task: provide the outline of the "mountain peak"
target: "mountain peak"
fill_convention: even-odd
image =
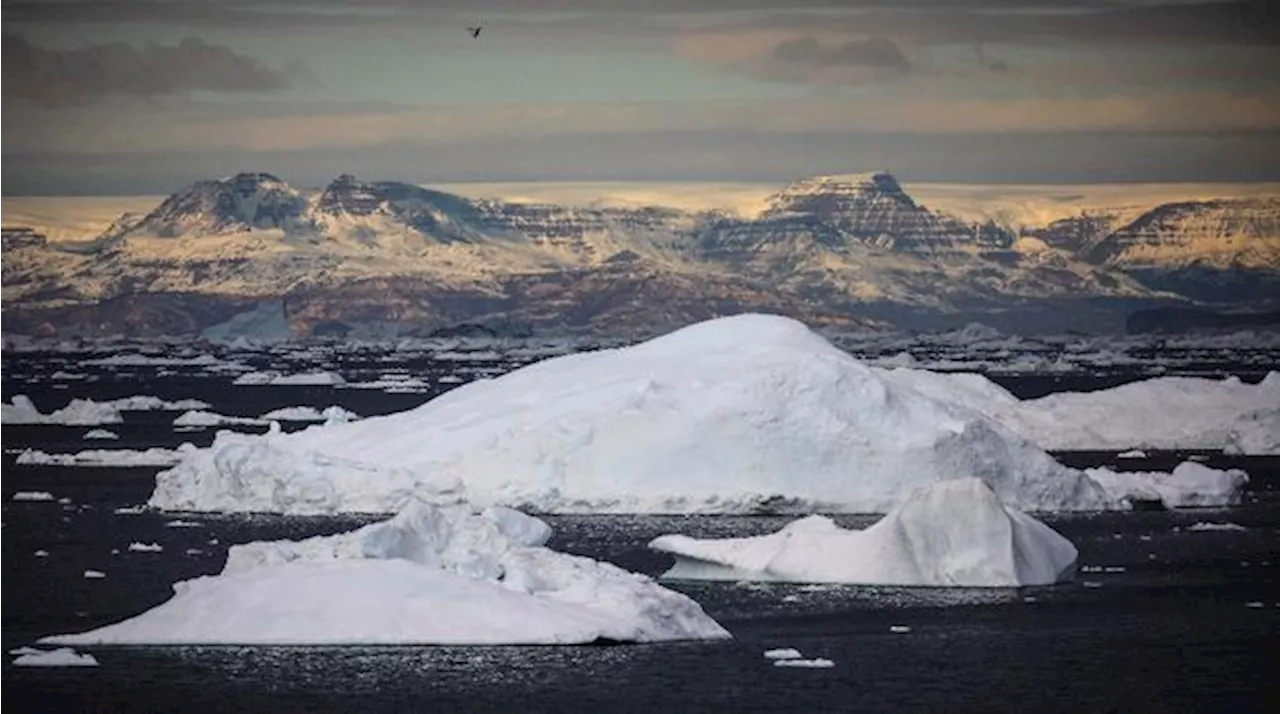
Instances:
[[[262,172],[244,172],[220,179],[198,181],[171,195],[154,210],[128,231],[145,233],[158,236],[176,236],[196,234],[213,235],[274,228],[287,229],[295,225],[305,213],[306,203],[298,192],[273,174]]]

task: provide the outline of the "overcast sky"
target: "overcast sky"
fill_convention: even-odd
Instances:
[[[3,7],[3,194],[165,194],[192,180],[251,170],[270,171],[301,187],[322,185],[339,173],[426,183],[451,181],[712,179],[783,181],[808,174],[889,169],[905,180],[978,182],[1239,181],[1280,180],[1280,14],[1270,2],[1159,0],[810,0],[369,0],[364,2],[329,0],[5,0]]]

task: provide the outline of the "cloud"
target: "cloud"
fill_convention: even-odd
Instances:
[[[222,106],[210,103],[179,112],[160,107],[101,108],[77,112],[45,110],[4,113],[5,155],[27,152],[96,155],[138,153],[161,155],[193,151],[267,152],[398,146],[442,147],[503,137],[533,141],[588,135],[623,137],[668,132],[747,132],[772,136],[835,133],[889,133],[918,136],[1101,133],[1202,134],[1218,132],[1280,131],[1280,93],[1194,92],[1160,94],[996,99],[889,93],[872,101],[821,98],[663,103],[565,103],[464,105],[441,107],[351,107],[341,112],[328,106],[290,113],[275,105],[257,114],[251,105]]]
[[[847,41],[839,45],[827,47],[812,35],[783,41],[774,46],[771,55],[773,59],[783,62],[822,66],[841,65],[904,72],[910,70],[912,63],[897,44],[888,38],[879,36]]]
[[[152,98],[186,94],[193,91],[228,92],[272,92],[292,87],[290,73],[269,67],[254,58],[238,54],[228,47],[207,43],[197,38],[187,37],[175,45],[148,44],[138,47],[120,42],[84,45],[73,49],[44,48],[32,44],[22,34],[5,34],[3,40],[3,94],[5,99],[23,100],[43,105],[75,105],[115,96]]]

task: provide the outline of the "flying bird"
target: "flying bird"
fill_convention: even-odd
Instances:
[[[474,38],[478,38],[482,29],[482,26],[476,26],[472,27],[468,27],[467,30],[472,36],[474,40]]]

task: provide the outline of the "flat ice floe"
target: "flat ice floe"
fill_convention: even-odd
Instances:
[[[886,512],[919,486],[968,475],[984,479],[1006,503],[1028,510],[1086,510],[1120,507],[1120,500],[1081,472],[1062,466],[1038,447],[960,403],[939,400],[858,361],[792,319],[762,315],[745,315],[704,322],[636,346],[553,358],[493,379],[469,383],[408,412],[292,433],[256,436],[220,433],[210,448],[187,454],[178,466],[159,475],[150,505],[169,510],[282,512],[287,513],[394,512],[410,498],[524,506],[544,512],[746,512],[756,510]]]
[[[234,380],[234,385],[277,386],[330,386],[345,385],[346,381],[342,376],[334,372],[326,371],[287,375],[276,372],[252,372],[241,375]]]
[[[7,424],[38,424],[81,425],[115,424],[123,421],[120,411],[184,410],[208,408],[208,403],[193,399],[170,401],[147,395],[137,395],[99,403],[90,399],[73,399],[67,406],[43,415],[26,395],[15,395],[10,404],[0,404],[0,422]]]
[[[630,642],[728,638],[729,634],[688,597],[661,587],[651,579],[602,562],[552,551],[543,546],[552,531],[544,522],[509,509],[490,509],[477,513],[463,504],[443,509],[416,501],[392,519],[348,533],[296,541],[257,542],[231,548],[222,574],[176,583],[173,599],[129,620],[81,634],[43,638],[41,644],[575,644],[605,640]]]
[[[676,555],[676,564],[663,576],[674,579],[827,582],[875,585],[920,586],[1009,587],[1048,585],[1074,578],[1078,551],[1069,541],[1039,521],[1003,504],[983,481],[971,478],[946,481],[919,489],[881,520],[862,531],[845,530],[824,516],[811,516],[792,522],[776,533],[753,537],[701,540],[678,535],[664,535],[650,542],[650,548]]]
[[[132,467],[171,466],[181,461],[185,454],[189,453],[196,448],[189,443],[185,443],[174,449],[155,447],[140,451],[130,450],[94,449],[65,454],[49,453],[35,449],[25,449],[17,457],[14,463],[20,465],[44,465],[94,467]]]
[[[1116,388],[1083,393],[1063,392],[1023,402],[982,375],[963,373],[939,373],[907,369],[880,370],[886,378],[925,393],[941,401],[958,404],[977,411],[1047,450],[1227,449],[1246,454],[1280,453],[1280,372],[1271,372],[1257,385],[1249,385],[1234,377],[1223,380],[1185,377],[1161,377],[1127,384]]]
[[[99,665],[97,659],[91,654],[81,654],[70,648],[62,648],[46,651],[33,648],[25,647],[9,652],[18,655],[12,664],[16,666],[60,667],[95,667]]]

